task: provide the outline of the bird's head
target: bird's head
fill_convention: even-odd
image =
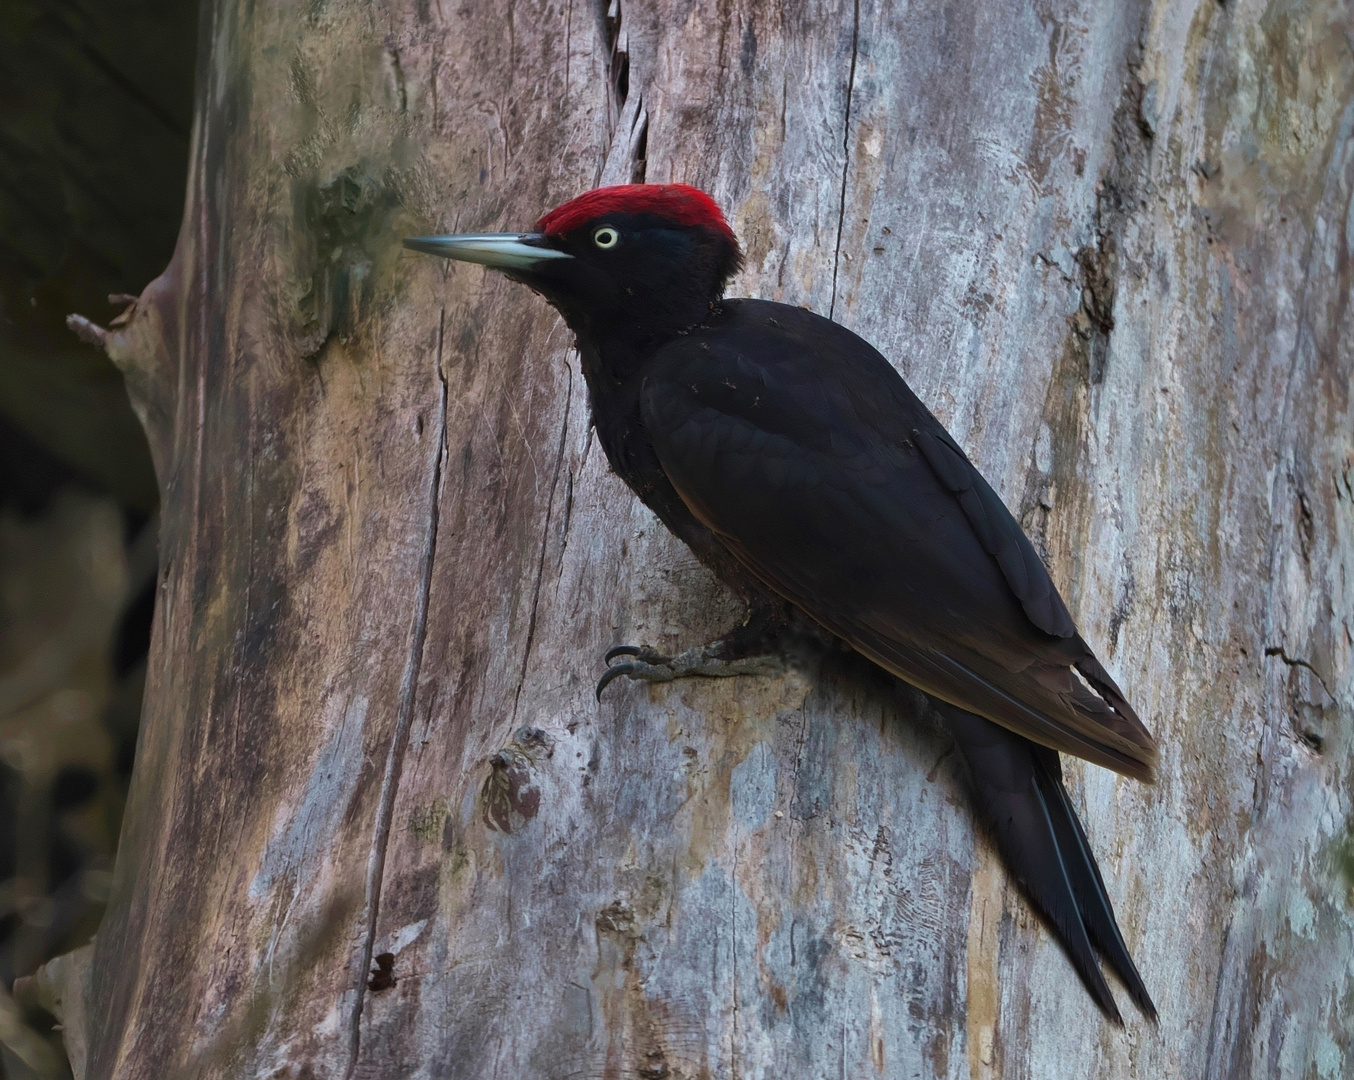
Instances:
[[[685,185],[636,184],[593,189],[543,215],[532,232],[415,237],[404,241],[409,249],[495,268],[539,292],[558,309],[578,336],[599,342],[613,334],[648,336],[681,330],[700,322],[722,295],[727,281],[741,265],[742,255],[735,236],[715,202],[703,192]]]

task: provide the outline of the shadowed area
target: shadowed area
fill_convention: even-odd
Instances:
[[[14,0],[0,7],[0,1078],[69,1076],[53,1020],[14,984],[48,960],[88,942],[104,909],[136,740],[154,600],[158,494],[147,446],[116,367],[66,329],[65,316],[76,310],[106,321],[122,308],[109,295],[136,293],[162,269],[172,253],[181,213],[189,140],[198,7],[193,0]]]

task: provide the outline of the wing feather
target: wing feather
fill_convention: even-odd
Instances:
[[[765,333],[745,341],[736,333],[686,338],[657,356],[641,392],[641,415],[662,467],[682,500],[751,574],[889,671],[952,704],[976,713],[1042,744],[1143,779],[1150,779],[1156,751],[1150,735],[1079,635],[1039,556],[1003,504],[956,444],[881,357],[847,330],[800,312],[800,324],[768,358]]]
[[[956,497],[987,552],[995,558],[1015,595],[1019,598],[1026,613],[1035,626],[1056,637],[1070,637],[1076,635],[1076,628],[1046,569],[1024,533],[996,494],[951,437],[943,429],[934,433],[915,429],[913,434],[919,448],[939,479]]]

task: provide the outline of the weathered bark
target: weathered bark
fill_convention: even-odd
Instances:
[[[142,736],[109,914],[91,965],[88,1076],[1343,1076],[1354,1061],[1354,823],[1351,816],[1354,503],[1350,203],[1354,179],[1354,74],[1345,6],[1239,3],[956,5],[667,3],[478,5],[216,0],[206,12],[190,193],[176,262],[113,341],[151,434],[163,495],[162,583]],[[837,655],[801,675],[591,692],[604,648],[624,639],[675,648],[708,639],[735,618],[733,603],[606,470],[567,331],[540,301],[500,278],[399,253],[409,232],[513,228],[599,180],[696,182],[725,204],[750,256],[734,292],[806,304],[853,327],[898,363],[1042,544],[1080,626],[1161,740],[1162,780],[1152,789],[1070,761],[1068,780],[1163,1022],[1109,1029],[982,839],[925,706],[864,664]]]

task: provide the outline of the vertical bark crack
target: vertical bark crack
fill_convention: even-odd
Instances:
[[[800,706],[800,729],[797,736],[788,803],[788,819],[786,823],[790,829],[789,860],[789,887],[792,893],[796,886],[796,859],[798,840],[803,829],[803,822],[801,818],[797,829],[795,825],[795,812],[798,805],[800,776],[807,733],[808,719],[806,706],[807,696]],[[794,925],[792,921],[790,935],[791,967],[795,965]]]
[[[1282,646],[1270,646],[1265,648],[1264,653],[1265,657],[1278,657],[1286,666],[1306,669],[1311,673],[1331,700],[1335,702],[1336,698],[1326,680],[1318,670],[1308,661],[1299,657],[1290,657]]]
[[[525,680],[536,628],[538,607],[546,557],[549,545],[550,527],[566,443],[572,400],[572,367],[566,364],[568,376],[564,414],[548,500],[546,518],[536,573],[526,640],[519,680],[514,696],[513,717],[515,723],[518,705]]]
[[[1234,922],[1230,915],[1223,933],[1214,989],[1203,1075],[1208,1076],[1221,1075],[1216,1071],[1215,1060],[1227,1052],[1221,1043],[1230,1031],[1231,1024],[1223,1015],[1227,1003],[1223,996],[1228,972],[1227,961]],[[1219,1032],[1220,1021],[1227,1030]]]
[[[594,186],[646,182],[648,120],[641,93],[637,90],[631,94],[629,45],[620,0],[603,0],[600,11],[603,46],[606,51],[606,70],[608,105],[608,136]]]
[[[838,275],[847,198],[847,187],[850,164],[851,111],[858,52],[860,7],[859,0],[854,0],[851,55],[845,106],[843,145],[844,153],[839,208],[839,219],[835,236],[833,271],[828,319],[834,317]]]
[[[360,1051],[362,1014],[374,950],[382,882],[395,801],[410,733],[427,632],[427,618],[439,523],[439,497],[447,450],[447,422],[448,388],[442,368],[445,308],[440,312],[434,371],[440,388],[435,447],[429,486],[429,521],[423,547],[419,587],[414,608],[408,653],[402,677],[395,725],[384,770],[368,864],[366,891],[367,924],[363,945],[350,1032],[350,1058],[345,1078],[353,1077]]]
[[[731,877],[732,881],[731,896],[731,924],[732,1008],[732,1028],[731,1051],[732,1080],[739,1080],[739,1012],[740,1008],[738,978],[738,936],[737,931],[738,909],[737,901],[738,887],[738,847],[735,841]]]

